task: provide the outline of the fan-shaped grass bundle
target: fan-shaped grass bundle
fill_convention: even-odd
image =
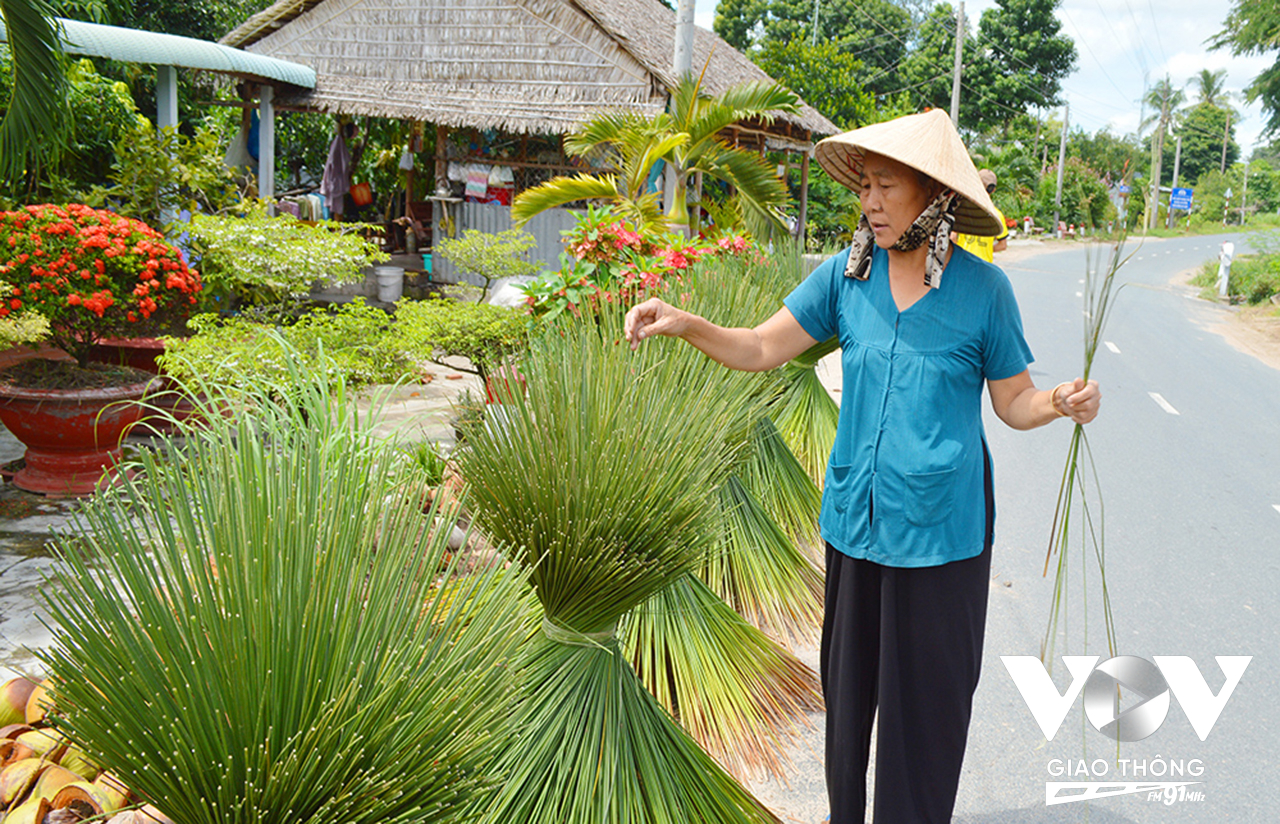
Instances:
[[[458,459],[471,486],[476,518],[487,534],[506,545],[528,573],[544,613],[542,630],[531,643],[524,669],[524,703],[515,721],[517,732],[498,761],[505,781],[496,801],[484,810],[484,820],[504,824],[619,824],[623,822],[763,822],[776,820],[678,727],[642,684],[626,658],[616,633],[619,619],[689,573],[716,544],[721,530],[717,491],[731,465],[756,408],[745,390],[727,391],[724,369],[706,358],[679,356],[683,343],[658,339],[633,354],[621,339],[621,318],[606,313],[594,319],[562,323],[534,342],[521,368],[528,394],[510,386],[499,413],[467,435],[468,448]]]
[[[83,511],[84,546],[65,544],[55,586],[47,589],[58,630],[47,660],[58,680],[59,722],[83,748],[174,820],[185,822],[450,822],[492,790],[491,766],[513,706],[509,661],[527,616],[520,573],[498,566],[463,577],[446,561],[446,540],[455,514],[437,509],[423,515],[418,497],[408,493],[402,451],[376,439],[340,382],[331,395],[326,377],[294,374],[287,392],[240,387],[239,415],[224,415],[225,400],[211,396],[203,422],[167,444],[168,461],[144,451],[137,476]]]

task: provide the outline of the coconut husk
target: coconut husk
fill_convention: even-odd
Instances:
[[[0,770],[0,807],[7,808],[19,800],[25,798],[40,776],[51,765],[46,762],[36,758],[28,758],[13,763]]]

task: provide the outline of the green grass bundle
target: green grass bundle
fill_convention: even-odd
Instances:
[[[168,461],[144,451],[135,477],[114,493],[88,503],[83,516],[83,544],[65,544],[55,586],[46,589],[57,630],[46,659],[57,679],[61,725],[82,747],[174,820],[188,824],[246,822],[452,822],[491,794],[494,755],[506,739],[513,692],[509,665],[528,615],[525,583],[518,571],[497,566],[462,577],[447,561],[446,541],[455,513],[434,509],[424,515],[402,452],[375,438],[340,382],[331,395],[325,377],[304,377],[294,369],[290,391],[258,396],[232,419],[216,396],[208,402],[205,421],[167,445]]]
[[[497,824],[621,824],[625,822],[679,822],[685,824],[775,821],[774,817],[732,779],[667,714],[640,681],[623,652],[616,630],[622,617],[692,571],[719,538],[717,490],[734,458],[735,434],[749,426],[754,407],[725,390],[723,368],[705,358],[672,357],[685,343],[653,340],[633,354],[621,339],[621,318],[608,314],[588,320],[563,322],[535,341],[520,368],[527,394],[513,381],[488,423],[471,431],[458,460],[471,487],[476,519],[487,534],[508,547],[528,573],[544,613],[542,629],[530,644],[523,669],[525,701],[514,722],[517,730],[498,762],[505,781],[496,801],[483,809],[483,820]]]
[[[713,757],[734,775],[743,779],[769,773],[782,778],[789,764],[784,752],[795,742],[799,725],[808,712],[823,707],[818,675],[733,610],[697,576],[690,575],[675,581],[624,619],[624,648],[648,690]]]

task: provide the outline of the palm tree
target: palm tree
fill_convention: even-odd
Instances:
[[[785,186],[758,155],[731,146],[719,133],[736,122],[752,118],[771,121],[775,112],[798,113],[799,101],[795,94],[779,84],[760,82],[743,83],[713,98],[702,94],[700,80],[687,74],[672,93],[669,110],[652,117],[626,112],[601,113],[564,141],[567,153],[577,156],[599,153],[614,173],[557,178],[519,194],[513,205],[513,217],[519,225],[541,211],[579,200],[602,199],[612,201],[621,211],[647,227],[669,223],[696,230],[696,221],[691,225],[686,201],[689,179],[698,172],[733,186],[745,217],[773,226],[782,226],[778,214],[789,198]],[[651,174],[658,161],[670,162],[676,169],[676,191],[664,218],[659,209],[657,192],[650,191]]]
[[[1161,174],[1162,156],[1165,137],[1171,132],[1177,119],[1177,109],[1183,104],[1185,97],[1184,91],[1173,87],[1170,79],[1167,75],[1151,88],[1144,97],[1144,103],[1157,111],[1142,121],[1139,127],[1140,132],[1155,123],[1157,125],[1152,137],[1151,183],[1152,189],[1150,196],[1146,223],[1148,230],[1153,229],[1158,218],[1159,183]]]
[[[65,119],[60,116],[65,106],[65,79],[60,63],[60,27],[56,22],[54,9],[44,0],[0,0],[0,8],[13,64],[13,89],[8,109],[0,126],[0,169],[6,181],[15,182],[51,147],[59,145]]]
[[[1198,104],[1212,106],[1223,109],[1232,110],[1229,104],[1233,95],[1225,90],[1226,69],[1211,71],[1203,68],[1198,74],[1189,79],[1189,83],[1196,91]]]

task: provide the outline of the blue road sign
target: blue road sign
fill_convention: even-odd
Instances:
[[[1171,193],[1170,208],[1186,211],[1190,210],[1192,206],[1193,192],[1192,188],[1173,188]]]

